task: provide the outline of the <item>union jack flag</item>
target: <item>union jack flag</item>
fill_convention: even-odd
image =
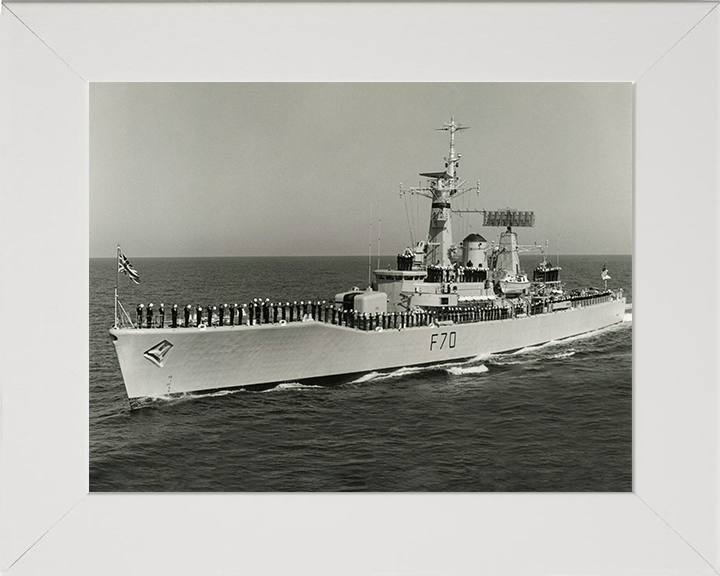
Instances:
[[[139,284],[140,279],[138,274],[130,262],[122,253],[123,252],[118,252],[118,270],[123,273],[127,275],[135,284]]]

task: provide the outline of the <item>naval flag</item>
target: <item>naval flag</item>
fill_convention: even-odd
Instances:
[[[121,253],[123,252],[118,251],[118,271],[123,273],[127,275],[134,283],[139,284],[139,275],[133,267],[129,260]]]
[[[601,278],[606,281],[610,279],[612,278],[608,275],[607,262],[605,262],[601,272]]]

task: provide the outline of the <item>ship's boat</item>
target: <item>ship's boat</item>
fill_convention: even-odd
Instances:
[[[336,381],[347,376],[402,367],[456,361],[526,347],[595,330],[623,321],[626,302],[621,289],[609,290],[607,268],[603,269],[604,288],[567,293],[559,279],[560,268],[544,260],[534,269],[532,283],[520,267],[519,252],[535,248],[519,246],[514,228],[534,226],[535,212],[507,209],[482,211],[484,226],[504,228],[497,243],[489,243],[479,234],[469,234],[459,246],[452,243],[451,205],[454,198],[475,188],[466,188],[456,174],[460,155],[455,152],[455,134],[465,128],[452,119],[440,129],[450,133],[450,149],[443,171],[421,173],[427,180],[427,186],[402,190],[404,194],[427,196],[431,201],[428,237],[398,254],[396,269],[374,270],[371,286],[337,292],[327,301],[280,303],[258,300],[239,306],[214,306],[151,311],[139,305],[133,320],[116,297],[115,324],[110,330],[131,405],[138,398],[287,382]],[[135,274],[118,248],[118,268]]]
[[[527,293],[530,287],[530,282],[525,274],[512,275],[508,274],[503,279],[499,281],[500,288],[503,294],[507,296],[518,296]]]

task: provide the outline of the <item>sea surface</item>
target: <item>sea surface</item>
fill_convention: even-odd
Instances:
[[[510,353],[429,368],[403,368],[388,374],[369,373],[352,382],[309,387],[291,381],[265,391],[227,391],[153,400],[140,409],[130,410],[118,362],[108,332],[113,322],[113,291],[116,279],[115,259],[90,259],[90,490],[97,492],[369,491],[378,492],[403,491],[632,491],[632,313],[627,312],[623,323],[600,331]],[[139,286],[120,276],[120,299],[132,317],[137,303],[212,305],[243,303],[259,297],[275,300],[329,300],[337,292],[368,285],[368,257],[277,257],[273,258],[130,258],[142,279]],[[607,260],[612,289],[622,287],[631,303],[632,256],[560,256],[561,278],[569,289],[587,286],[601,288],[600,271]],[[530,271],[540,257],[522,256],[524,268]],[[380,264],[385,269],[395,258],[382,257]]]

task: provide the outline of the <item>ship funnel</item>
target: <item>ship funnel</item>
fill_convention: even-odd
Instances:
[[[488,244],[485,238],[478,234],[470,234],[462,241],[462,265],[475,268],[487,268],[486,251]]]

